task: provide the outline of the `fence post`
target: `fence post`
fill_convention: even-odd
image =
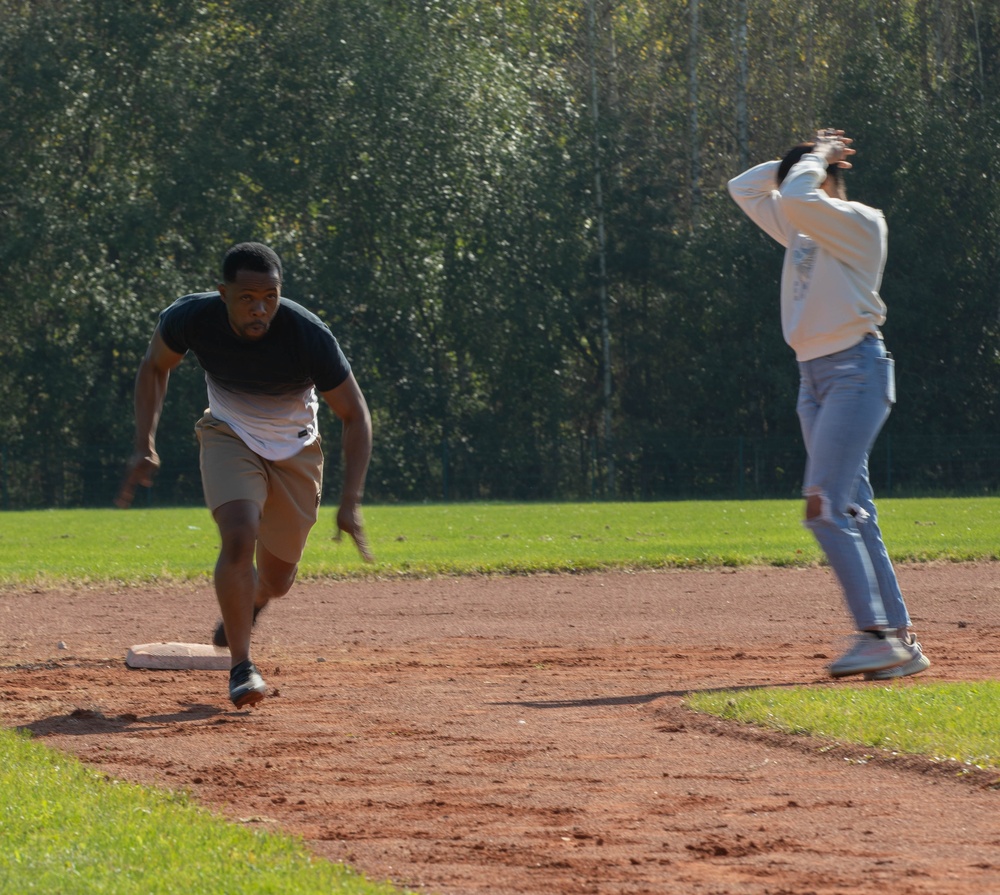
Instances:
[[[892,464],[891,441],[891,433],[886,432],[886,446],[885,450],[886,462],[886,493],[891,495],[892,491]]]
[[[591,461],[589,465],[591,472],[591,478],[590,482],[591,492],[591,500],[595,500],[597,496],[598,449],[597,448],[597,436],[592,434],[590,438],[591,456]]]
[[[742,435],[738,437],[738,460],[739,464],[738,481],[738,496],[741,501],[744,497],[744,438]]]
[[[443,501],[446,502],[449,500],[449,459],[448,438],[444,437],[441,444],[442,454],[442,493]]]

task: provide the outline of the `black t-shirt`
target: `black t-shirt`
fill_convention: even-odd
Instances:
[[[263,395],[277,395],[300,392],[312,385],[321,393],[341,385],[350,376],[351,368],[330,328],[314,314],[295,302],[282,296],[268,331],[261,339],[252,341],[239,338],[229,324],[226,306],[217,291],[183,296],[162,312],[159,319],[159,332],[168,348],[180,354],[192,351],[210,379],[229,391]]]

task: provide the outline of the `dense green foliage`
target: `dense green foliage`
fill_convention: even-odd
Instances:
[[[286,260],[286,293],[322,314],[340,338],[373,408],[377,441],[368,490],[371,500],[794,495],[803,462],[794,410],[795,365],[778,331],[779,250],[742,217],[725,194],[725,180],[750,163],[773,157],[820,125],[842,126],[859,141],[851,195],[885,209],[890,229],[886,336],[897,357],[900,401],[872,463],[881,489],[997,489],[997,180],[1000,7],[977,0],[721,0],[578,0],[571,4],[510,0],[157,2],[0,0],[0,276],[6,315],[0,337],[0,506],[9,508],[109,503],[131,444],[131,380],[160,310],[180,294],[214,288],[221,252],[241,238],[268,241]],[[206,401],[200,370],[189,360],[173,375],[159,442],[164,468],[152,499],[161,505],[200,498],[192,424]],[[606,397],[602,316],[607,322],[612,389]],[[337,423],[326,413],[327,445],[337,443]],[[336,450],[329,450],[331,488],[336,488]]]

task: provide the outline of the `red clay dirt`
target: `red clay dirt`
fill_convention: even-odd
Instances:
[[[234,711],[226,698],[226,673],[131,670],[123,664],[128,646],[158,640],[205,641],[217,617],[208,584],[152,589],[0,590],[0,724],[31,730],[37,738],[118,778],[187,791],[201,804],[237,822],[297,834],[321,857],[349,863],[371,878],[441,895],[616,893],[967,895],[1000,892],[1000,773],[739,726],[689,712],[682,701],[693,690],[760,686],[867,687],[888,685],[828,680],[823,670],[849,633],[845,609],[828,569],[765,569],[302,583],[260,617],[253,654],[273,692],[255,711]],[[1000,660],[1000,566],[988,563],[907,565],[898,570],[931,665],[919,682],[994,679]]]

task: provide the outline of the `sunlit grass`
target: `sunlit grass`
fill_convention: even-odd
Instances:
[[[420,575],[759,565],[812,565],[822,560],[812,536],[800,525],[801,501],[788,501],[522,504],[444,504],[367,507],[364,514],[377,562],[365,565],[350,542],[332,540],[335,507],[323,507],[301,565],[302,576]],[[0,513],[0,583],[182,580],[208,575],[215,561],[219,539],[211,515],[203,508],[114,510],[62,510]],[[1000,498],[891,499],[880,503],[880,523],[894,561],[997,559],[1000,554]]]
[[[311,860],[297,841],[229,825],[191,806],[184,797],[108,781],[68,758],[0,728],[0,887],[4,892],[117,893],[291,893],[388,893],[337,866]],[[372,506],[364,511],[377,562],[365,566],[351,543],[331,540],[334,507],[324,507],[302,562],[302,576],[391,576],[759,565],[808,565],[822,561],[813,540],[800,524],[800,501]],[[907,683],[691,694],[690,708],[798,733],[991,768],[998,767],[995,729],[1000,697],[997,683],[911,685]],[[131,584],[208,577],[217,557],[218,536],[209,512],[200,508],[144,510],[83,510],[0,513],[0,583],[11,585],[117,581]],[[881,524],[894,561],[997,560],[1000,498],[887,500],[880,503]]]
[[[1000,768],[1000,742],[997,737],[997,719],[1000,708],[1000,681],[967,683],[904,684],[900,682],[841,687],[784,688],[720,691],[691,694],[686,701],[690,708],[744,723],[753,723],[795,734],[806,734],[885,750],[926,756],[936,760],[950,760],[981,768]]]
[[[47,749],[12,731],[0,729],[0,891],[14,893],[58,893],[62,895],[177,895],[387,895],[399,891],[388,886],[373,884],[345,867],[312,858],[301,842],[279,833],[261,832],[226,822],[190,804],[185,796],[108,780],[71,757]]]

